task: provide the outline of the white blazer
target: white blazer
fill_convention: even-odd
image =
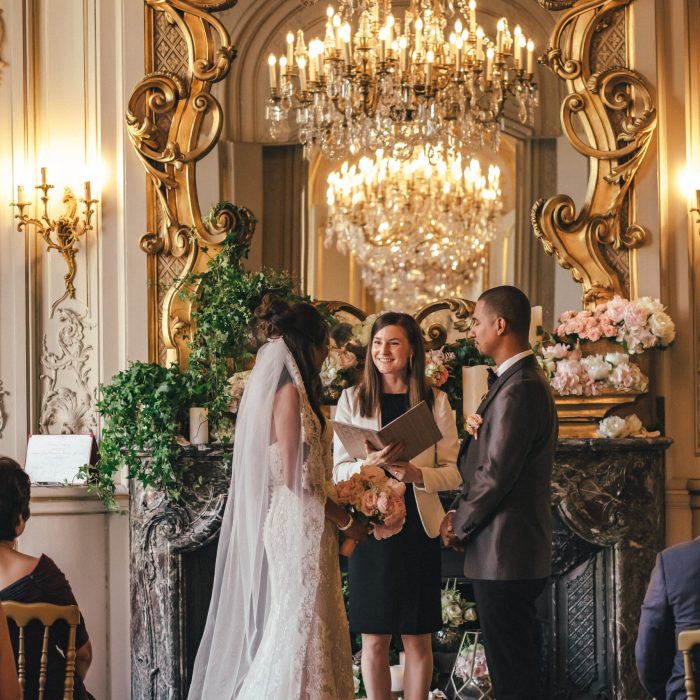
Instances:
[[[431,538],[438,537],[440,525],[445,514],[438,495],[439,491],[459,489],[462,479],[456,464],[459,447],[459,442],[455,422],[447,395],[442,391],[434,389],[435,399],[433,407],[433,414],[437,425],[443,436],[440,441],[411,460],[412,464],[421,470],[423,477],[423,486],[419,487],[414,484],[414,492],[418,510],[426,534]],[[379,416],[371,417],[360,416],[358,386],[346,389],[342,392],[336,409],[335,420],[373,429],[379,429]],[[339,438],[334,435],[334,457],[333,478],[336,483],[348,479],[354,474],[359,472],[363,460],[356,460],[349,455]]]

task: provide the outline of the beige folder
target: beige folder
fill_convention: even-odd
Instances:
[[[338,421],[331,421],[334,430],[350,455],[357,460],[366,457],[365,440],[377,450],[381,449],[391,443],[403,442],[404,450],[399,459],[404,462],[410,460],[436,443],[443,437],[426,402],[422,401],[405,413],[379,430],[354,425]]]

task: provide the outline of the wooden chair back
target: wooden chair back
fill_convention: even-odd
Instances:
[[[65,621],[69,627],[68,643],[65,655],[66,659],[63,700],[72,700],[74,688],[74,675],[76,663],[76,632],[80,619],[80,612],[77,605],[57,605],[45,603],[24,604],[12,601],[3,601],[2,605],[7,618],[17,625],[19,632],[19,640],[17,654],[18,675],[23,699],[26,682],[26,662],[25,629],[31,621],[38,620],[44,627],[41,652],[39,676],[39,700],[44,700],[48,660],[49,629],[58,621]]]
[[[685,687],[688,700],[696,700],[696,688],[695,677],[692,665],[691,651],[696,645],[700,645],[700,629],[695,629],[691,630],[685,630],[679,633],[677,643],[678,650],[682,652],[684,665],[684,675]]]

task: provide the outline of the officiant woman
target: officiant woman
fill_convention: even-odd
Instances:
[[[336,436],[334,444],[334,478],[336,482],[348,479],[364,464],[381,464],[395,478],[406,483],[406,522],[400,533],[382,541],[372,537],[352,554],[349,561],[350,629],[362,635],[361,669],[369,700],[390,700],[389,646],[393,634],[401,634],[406,656],[404,675],[404,700],[424,700],[428,695],[433,669],[431,634],[441,628],[441,565],[439,529],[444,513],[438,495],[440,491],[457,489],[462,481],[456,465],[458,439],[455,422],[446,394],[429,386],[425,376],[425,349],[421,330],[414,318],[407,314],[390,312],[379,316],[372,327],[363,379],[359,385],[345,390],[340,397],[335,418],[339,421],[377,429],[389,423],[422,401],[426,401],[443,436],[437,444],[415,457],[411,462],[399,461],[402,445],[390,445],[380,451],[368,450],[364,460],[353,460]]]

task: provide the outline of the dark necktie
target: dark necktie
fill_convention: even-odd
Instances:
[[[493,368],[489,367],[487,371],[487,384],[489,391],[493,385],[497,381],[498,377]]]

